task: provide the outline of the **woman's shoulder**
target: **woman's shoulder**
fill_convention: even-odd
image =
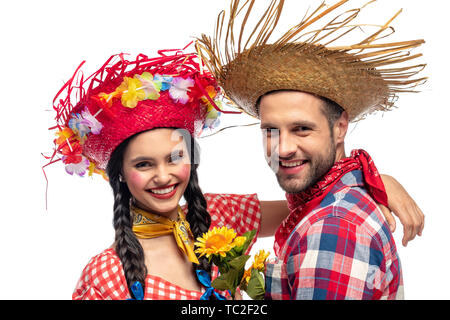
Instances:
[[[108,248],[91,258],[83,270],[72,297],[74,299],[124,299],[127,295],[126,281],[123,275],[122,266],[119,258],[113,248]]]
[[[204,196],[207,202],[208,207],[219,207],[224,206],[231,207],[229,206],[239,207],[247,205],[259,206],[259,202],[257,194],[232,194],[210,193],[205,193]]]
[[[91,276],[95,276],[100,272],[111,269],[115,270],[114,266],[121,266],[121,262],[114,249],[111,247],[104,250],[98,254],[92,257],[87,264],[84,271],[89,273]]]
[[[229,228],[233,228],[238,234],[242,234],[248,231],[255,229],[259,232],[261,213],[260,202],[256,194],[222,194],[204,193],[208,206],[208,211],[211,217],[211,227],[220,227],[225,226]]]
[[[209,193],[203,193],[204,197],[207,203],[207,209],[213,221],[217,220],[222,220],[226,218],[232,218],[233,221],[242,218],[242,216],[251,216],[253,215],[258,216],[260,213],[260,202],[256,194],[231,194]],[[186,214],[188,210],[186,204],[184,204],[181,208]]]

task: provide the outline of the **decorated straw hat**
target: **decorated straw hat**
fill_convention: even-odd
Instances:
[[[241,6],[239,0],[232,0],[227,25],[224,10],[219,14],[214,37],[202,35],[197,44],[203,58],[228,97],[242,110],[252,116],[258,117],[257,104],[258,98],[269,92],[279,90],[298,90],[327,98],[338,104],[348,112],[350,120],[355,121],[376,110],[388,110],[394,106],[398,93],[415,91],[416,86],[425,82],[426,77],[412,78],[424,68],[425,64],[410,64],[422,54],[411,54],[410,50],[421,45],[425,41],[417,40],[394,42],[379,42],[395,32],[390,24],[399,13],[382,25],[369,27],[377,29],[372,34],[360,33],[363,38],[344,46],[332,46],[337,40],[341,41],[363,29],[367,29],[370,25],[356,25],[352,23],[362,9],[370,6],[338,12],[339,8],[349,0],[340,1],[331,6],[327,6],[323,3],[316,9],[306,14],[303,20],[274,41],[269,41],[281,16],[284,0],[273,0],[254,29],[247,30],[247,22],[254,5],[254,0],[247,1]],[[238,23],[239,14],[243,16],[242,22]],[[239,32],[234,31],[236,25]],[[245,34],[251,34],[246,39]]]
[[[214,127],[220,112],[220,90],[211,74],[199,64],[198,54],[172,50],[159,51],[160,56],[153,58],[140,54],[134,59],[128,61],[124,54],[113,55],[98,70],[88,77],[84,78],[81,69],[83,63],[77,68],[74,74],[59,91],[54,100],[54,105],[56,125],[49,129],[55,130],[54,149],[51,156],[46,157],[49,161],[47,165],[60,160],[64,163],[66,172],[82,176],[97,173],[101,174],[106,178],[104,170],[114,149],[123,141],[134,134],[155,128],[178,128],[188,130],[192,136],[199,136],[204,129]]]

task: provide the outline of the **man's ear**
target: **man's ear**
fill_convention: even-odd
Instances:
[[[341,115],[335,123],[333,129],[334,136],[334,140],[336,145],[344,142],[346,134],[348,129],[349,121],[348,113],[344,110]]]

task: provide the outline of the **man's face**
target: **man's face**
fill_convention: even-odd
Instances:
[[[310,94],[296,91],[280,91],[266,95],[261,98],[259,111],[266,150],[269,164],[275,172],[280,185],[287,193],[295,193],[300,192],[312,185],[328,172],[336,160],[336,144],[326,118],[322,111],[322,100]]]

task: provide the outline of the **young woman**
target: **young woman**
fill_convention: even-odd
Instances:
[[[259,202],[257,195],[203,194],[198,184],[197,173],[199,154],[195,140],[205,124],[209,126],[218,115],[216,100],[219,96],[219,89],[214,79],[200,67],[194,54],[160,52],[161,56],[153,59],[140,54],[135,61],[128,61],[121,55],[111,57],[101,68],[86,80],[75,81],[79,68],[57,95],[55,109],[57,113],[57,136],[54,153],[49,163],[62,160],[68,173],[81,175],[99,173],[108,179],[114,194],[114,216],[115,240],[113,245],[91,259],[83,271],[72,297],[74,299],[200,299],[205,292],[205,288],[197,278],[195,269],[203,269],[214,278],[218,273],[204,257],[199,258],[193,251],[193,241],[214,226],[233,228],[238,235],[254,229],[264,236],[271,235],[289,212],[284,201]],[[391,194],[397,203],[412,202],[402,188],[396,187]],[[143,298],[135,286],[138,282],[143,288]],[[182,196],[187,201],[184,207],[178,206]],[[402,211],[401,216],[410,216],[411,212]],[[76,105],[72,105],[71,101],[76,93]],[[64,89],[68,95],[61,99]],[[120,60],[116,63],[110,63],[115,58]]]

